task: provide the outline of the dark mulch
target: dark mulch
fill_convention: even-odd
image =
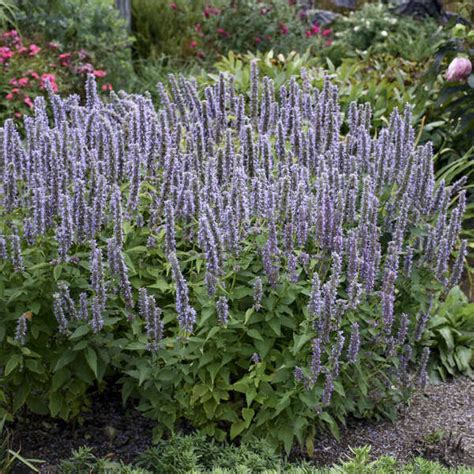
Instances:
[[[328,435],[319,436],[315,444],[314,462],[320,465],[332,464],[349,453],[349,448],[371,444],[373,456],[390,455],[403,462],[417,456],[423,456],[440,462],[448,466],[474,466],[474,381],[460,377],[454,381],[430,386],[415,394],[409,406],[402,409],[398,420],[394,423],[386,421],[380,422],[352,421],[341,433],[341,439],[337,441]],[[83,415],[83,424],[72,426],[61,421],[40,417],[30,417],[15,427],[15,448],[21,447],[23,456],[42,459],[46,461],[42,472],[56,472],[49,467],[70,456],[72,450],[86,445],[92,448],[95,456],[130,462],[151,445],[153,422],[143,417],[131,407],[123,408],[119,393],[109,391],[95,397],[91,411]],[[16,473],[28,472],[18,469]]]
[[[14,429],[14,449],[21,449],[22,457],[40,459],[46,461],[41,472],[56,472],[49,467],[71,456],[72,451],[83,446],[91,447],[96,457],[107,457],[112,460],[122,460],[127,463],[132,462],[138,454],[149,448],[152,444],[152,433],[154,422],[144,417],[130,406],[123,408],[120,391],[109,390],[103,393],[96,395],[93,399],[90,412],[82,415],[82,423],[74,426],[63,421],[39,416],[29,416],[21,421]],[[22,471],[19,466],[15,472],[19,474],[30,470]]]

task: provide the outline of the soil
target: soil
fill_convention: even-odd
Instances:
[[[447,466],[465,465],[474,467],[474,381],[464,378],[459,378],[454,381],[428,387],[415,393],[409,406],[402,409],[396,423],[386,422],[351,421],[341,432],[341,439],[337,441],[329,435],[320,436],[315,444],[314,462],[318,465],[329,465],[350,454],[349,447],[372,445],[371,454],[375,457],[386,454],[404,462],[416,456],[421,456],[438,461]],[[62,459],[68,458],[73,450],[83,446],[90,446],[96,456],[132,463],[137,455],[151,446],[153,422],[147,419],[130,406],[123,408],[119,393],[109,391],[94,397],[91,412],[83,415],[83,422],[74,426],[61,421],[43,417],[30,416],[15,427],[14,449],[20,448],[24,457],[46,460],[41,469],[42,473],[58,473],[54,466]],[[18,474],[30,472],[19,468],[14,471]]]

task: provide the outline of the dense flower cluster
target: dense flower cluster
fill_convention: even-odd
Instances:
[[[59,86],[76,81],[78,86],[89,73],[102,80],[107,74],[105,70],[95,68],[91,63],[91,56],[83,50],[68,52],[61,52],[58,45],[54,43],[46,43],[41,47],[34,43],[28,44],[15,29],[0,34],[0,63],[3,75],[4,105],[16,118],[20,118],[24,112],[33,107],[34,96],[45,94],[48,87],[52,88],[55,93],[59,90]],[[101,85],[103,91],[113,90],[110,83],[105,83]]]
[[[34,115],[23,120],[27,138],[23,141],[11,120],[6,121],[2,130],[0,206],[4,235],[0,235],[1,258],[9,260],[16,272],[23,271],[22,251],[32,244],[41,245],[41,237],[54,234],[58,247],[57,262],[66,262],[74,244],[90,248],[89,275],[90,288],[74,298],[63,284],[54,295],[54,314],[63,333],[73,319],[88,319],[94,332],[102,331],[111,293],[118,292],[127,311],[136,311],[145,321],[150,350],[157,351],[167,329],[161,317],[162,311],[144,289],[134,294],[124,253],[127,237],[125,226],[148,227],[152,237],[142,244],[154,248],[161,232],[165,233],[163,247],[174,283],[176,318],[183,335],[191,335],[200,316],[193,290],[179,260],[180,252],[196,249],[202,254],[208,297],[215,301],[219,324],[226,326],[233,316],[225,290],[225,275],[236,270],[228,264],[250,248],[262,262],[263,273],[249,284],[255,312],[263,308],[265,296],[286,282],[312,281],[307,304],[307,320],[315,335],[311,340],[312,355],[307,370],[296,367],[295,377],[309,387],[324,376],[323,406],[330,403],[342,360],[355,364],[362,346],[360,323],[344,324],[346,315],[369,302],[379,315],[372,323],[374,337],[385,340],[390,352],[399,355],[401,377],[412,355],[407,328],[414,327],[416,339],[423,333],[432,305],[410,315],[397,310],[398,284],[416,271],[432,274],[432,280],[448,288],[459,282],[467,242],[463,242],[453,264],[450,259],[455,249],[465,206],[463,183],[435,185],[431,145],[417,146],[410,122],[410,107],[391,115],[388,127],[372,138],[370,106],[353,103],[344,119],[338,104],[338,89],[327,80],[322,91],[293,79],[279,90],[279,101],[272,80],[259,81],[256,63],[252,65],[249,111],[242,96],[235,93],[231,82],[222,74],[216,86],[205,88],[203,100],[194,81],[170,76],[171,95],[160,84],[161,106],[157,111],[148,96],[111,93],[110,102],[99,99],[93,74],[87,80],[85,106],[75,94],[63,99],[50,90],[51,122],[43,97],[35,98]],[[26,320],[18,323],[17,340],[26,341]],[[421,380],[429,354],[423,353]],[[452,198],[458,198],[453,211],[449,211]],[[109,236],[106,246],[101,243],[104,236]]]

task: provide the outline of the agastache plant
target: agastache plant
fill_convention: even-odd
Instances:
[[[81,289],[52,282],[52,294],[43,295],[61,333],[67,333],[72,325],[86,321],[95,333],[110,329],[108,321],[132,313],[142,315],[150,352],[166,350],[167,345],[159,343],[166,333],[191,336],[200,325],[202,307],[215,307],[220,332],[237,331],[240,315],[250,310],[259,322],[294,344],[294,379],[308,389],[318,386],[323,407],[331,403],[343,371],[359,368],[375,349],[393,359],[401,381],[417,355],[432,308],[425,303],[402,308],[401,288],[412,275],[428,275],[433,285],[433,303],[460,281],[468,242],[458,240],[465,203],[462,181],[451,187],[444,182],[436,185],[431,144],[417,145],[409,108],[391,113],[386,128],[372,134],[370,105],[351,104],[345,117],[338,103],[338,89],[326,78],[321,91],[306,78],[303,86],[294,78],[277,91],[271,78],[260,80],[256,63],[251,64],[249,104],[225,75],[200,93],[194,80],[170,76],[170,94],[162,83],[158,87],[160,101],[157,110],[149,97],[122,92],[102,101],[92,76],[87,79],[85,103],[81,105],[79,97],[65,98],[51,94],[53,117],[49,120],[45,100],[36,98],[33,116],[25,118],[24,140],[11,119],[5,122],[1,135],[0,171],[3,184],[0,188],[0,264],[21,280],[32,265],[29,249],[36,246],[42,251],[50,237],[49,258],[67,267],[82,258],[74,273],[81,276]],[[274,363],[273,346],[259,351],[246,341],[246,362],[254,351],[263,365]],[[157,308],[162,295],[148,295],[146,285],[175,301]],[[17,341],[25,341],[26,321],[18,322]],[[272,325],[286,307],[286,326]],[[72,280],[72,270],[60,275]],[[426,366],[428,356],[425,351],[421,362]],[[280,377],[277,366],[270,371]]]

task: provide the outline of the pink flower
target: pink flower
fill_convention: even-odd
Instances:
[[[314,24],[311,29],[311,32],[316,35],[316,34],[320,33],[320,27],[316,24]]]
[[[467,78],[471,74],[472,70],[472,65],[470,60],[465,58],[456,58],[449,64],[446,76],[447,81],[461,81]]]
[[[198,45],[197,41],[193,40],[190,43],[190,47],[194,49],[194,47],[195,49]]]
[[[260,37],[256,37],[255,39],[255,43],[258,44],[262,41]]]
[[[222,28],[217,28],[217,33],[226,38],[228,38],[230,36],[228,32]]]
[[[330,29],[326,29],[322,31],[322,36],[326,37],[330,35],[332,32],[332,30]]]
[[[18,80],[15,78],[14,78],[10,80],[9,83],[10,85],[17,86],[18,84]]]
[[[307,30],[305,33],[306,37],[309,38],[312,36],[312,32],[311,30]]]
[[[106,76],[107,74],[107,72],[103,70],[94,70],[93,75],[98,78],[102,78]]]
[[[210,5],[206,5],[203,11],[203,16],[204,14],[205,18],[209,18],[211,16],[218,16],[220,13],[220,9]]]
[[[282,35],[284,35],[288,34],[289,30],[286,24],[282,23],[280,23],[279,26],[279,30]]]
[[[30,72],[30,75],[33,79],[38,80],[40,76],[39,75],[38,73],[34,72]]]
[[[173,2],[173,3],[170,4],[170,8],[174,10],[177,10],[177,4]]]
[[[24,101],[25,104],[30,108],[34,107],[33,106],[33,103],[30,97],[29,96],[25,96]]]
[[[28,49],[29,51],[29,56],[34,56],[38,54],[41,50],[42,49],[35,44],[31,44]]]
[[[17,49],[17,51],[19,54],[23,54],[28,52],[29,51],[27,47],[22,46],[21,47]]]
[[[112,84],[108,83],[101,85],[101,90],[105,92],[108,91],[112,91],[113,89],[113,88]]]
[[[332,39],[328,39],[327,41],[326,39],[325,46],[331,46],[333,42]]]
[[[14,116],[19,119],[20,118],[22,117],[22,113],[17,111],[17,112],[14,113]]]
[[[196,23],[198,24],[195,24],[194,28],[196,32],[200,33],[202,31],[202,27],[200,23]]]
[[[95,71],[92,65],[93,64],[87,63],[78,67],[76,71],[79,74],[91,74]]]
[[[0,64],[3,64],[7,62],[14,54],[8,47],[0,47]]]
[[[7,100],[10,101],[14,99],[14,97],[13,92],[12,94],[11,92],[7,94],[6,97]]]
[[[54,74],[46,73],[45,73],[41,75],[41,82],[40,87],[42,88],[46,88],[47,82],[49,82],[54,93],[58,91],[58,87],[55,81],[56,79]]]
[[[24,87],[28,85],[29,81],[30,80],[26,77],[21,77],[23,78],[18,79],[18,84],[20,87]]]

